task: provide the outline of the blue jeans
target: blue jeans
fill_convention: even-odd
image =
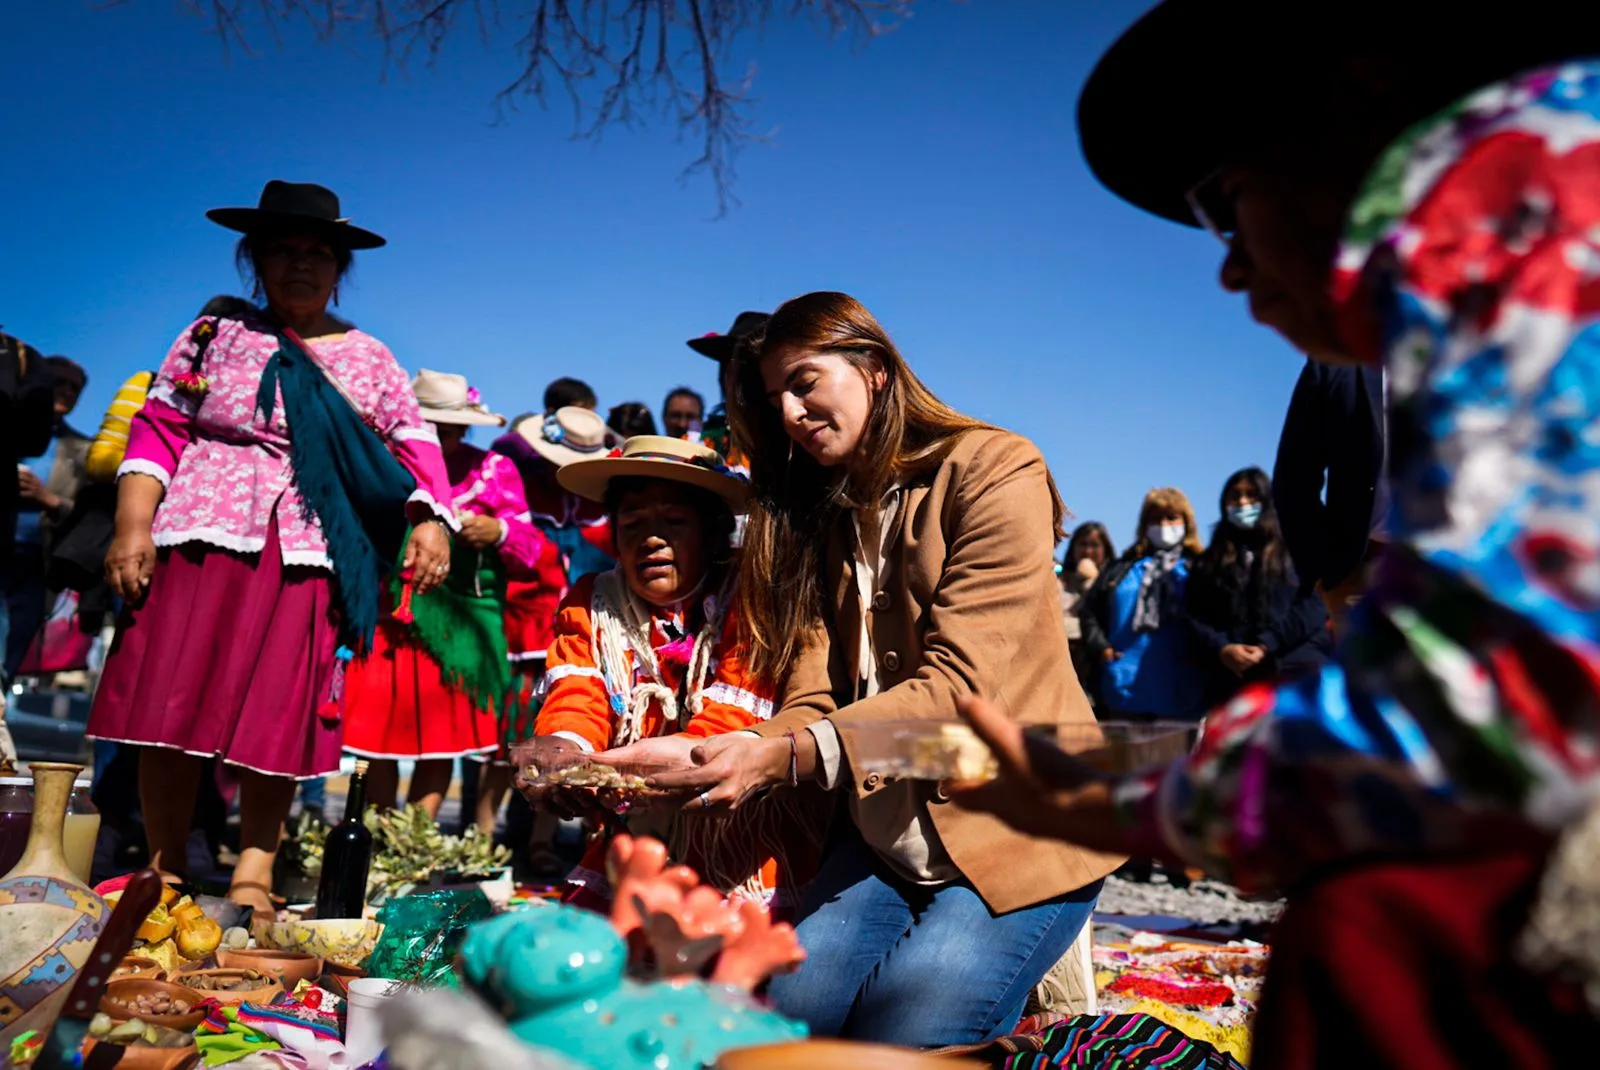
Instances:
[[[831,845],[818,875],[802,899],[796,931],[808,957],[798,972],[773,979],[769,993],[779,1012],[806,1022],[813,1034],[918,1048],[981,1043],[1005,1034],[1017,1024],[1032,989],[1069,948],[1092,913],[1101,886],[1098,881],[1056,900],[995,916],[966,881],[929,888],[895,877],[852,827]]]

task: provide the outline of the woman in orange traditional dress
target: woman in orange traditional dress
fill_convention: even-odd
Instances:
[[[568,879],[566,900],[603,909],[612,895],[602,867],[605,845],[622,828],[665,837],[676,857],[725,892],[758,899],[779,910],[788,905],[807,851],[789,821],[791,797],[777,796],[734,813],[671,815],[671,807],[618,805],[602,793],[555,787],[530,774],[580,762],[582,755],[624,748],[601,762],[634,759],[654,765],[688,764],[690,751],[701,739],[747,728],[771,716],[775,686],[749,672],[744,631],[737,615],[731,540],[735,513],[744,509],[747,483],[706,446],[666,437],[637,436],[609,456],[567,465],[558,472],[563,488],[606,505],[620,558],[615,569],[577,582],[562,604],[540,694],[534,739],[516,749],[519,788],[534,806],[565,813],[598,814],[604,830]]]

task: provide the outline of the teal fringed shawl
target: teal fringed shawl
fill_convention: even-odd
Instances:
[[[416,481],[292,335],[279,333],[280,348],[264,369],[256,400],[257,409],[270,420],[280,391],[291,444],[290,457],[295,483],[307,511],[314,516],[326,542],[333,569],[340,616],[339,641],[360,656],[369,650],[379,616],[385,576],[403,547],[407,530],[406,503],[416,488]]]

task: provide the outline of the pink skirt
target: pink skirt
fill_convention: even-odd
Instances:
[[[337,646],[336,609],[330,573],[321,569],[283,565],[275,523],[260,554],[242,554],[196,543],[160,550],[145,603],[123,615],[94,700],[87,733],[94,739],[180,750],[268,774],[303,779],[329,775],[339,769],[342,728],[330,698]]]

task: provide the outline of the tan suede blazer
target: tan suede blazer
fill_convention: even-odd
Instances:
[[[854,751],[854,731],[871,722],[914,718],[957,719],[956,701],[969,694],[983,695],[1024,725],[1092,723],[1095,719],[1070,662],[1053,562],[1052,500],[1043,456],[1029,441],[1006,431],[969,431],[933,472],[906,485],[887,545],[878,587],[865,614],[882,682],[880,694],[858,701],[861,608],[854,575],[854,524],[847,515],[832,534],[826,558],[824,627],[811,637],[787,681],[779,712],[754,730],[770,738],[829,716],[838,730],[847,763]],[[1075,890],[1111,872],[1123,859],[1020,834],[993,817],[961,809],[939,791],[928,802],[934,825],[951,859],[995,912],[1002,913],[1033,905]],[[848,787],[864,797],[884,787],[880,777],[851,775]]]

